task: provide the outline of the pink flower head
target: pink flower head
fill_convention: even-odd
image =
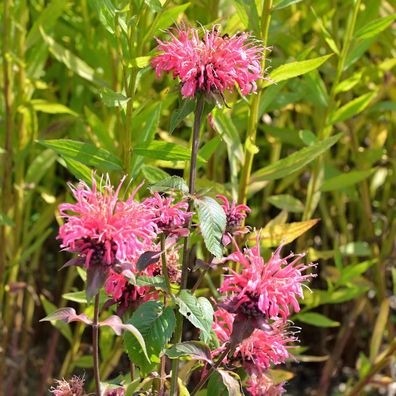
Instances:
[[[244,234],[249,231],[246,227],[242,227],[244,221],[247,216],[247,214],[251,212],[251,209],[246,205],[241,204],[237,205],[235,199],[230,203],[226,197],[222,195],[215,196],[223,202],[222,207],[226,215],[227,224],[226,227],[226,231],[223,236],[222,241],[223,245],[226,246],[232,241],[232,236]]]
[[[51,387],[50,392],[57,396],[81,396],[85,393],[83,387],[86,379],[77,377],[78,376],[74,376],[68,381],[64,380],[55,380],[56,384],[56,387]]]
[[[60,227],[58,238],[62,241],[61,247],[68,251],[78,253],[87,268],[92,264],[110,266],[118,262],[127,262],[135,259],[152,245],[152,241],[156,236],[156,226],[151,212],[142,204],[134,200],[135,191],[126,202],[120,201],[118,197],[124,178],[115,191],[107,177],[102,188],[98,188],[94,177],[92,181],[92,189],[82,180],[76,187],[69,185],[77,203],[64,203],[59,206],[60,215],[65,219],[65,223]]]
[[[262,373],[260,374],[252,374],[249,378],[247,382],[247,390],[251,396],[280,396],[286,392],[283,387],[283,383],[275,385],[272,379],[264,374]]]
[[[186,201],[182,201],[174,203],[174,198],[161,196],[159,193],[154,193],[154,196],[146,199],[143,203],[146,207],[153,211],[154,216],[154,220],[159,230],[168,235],[173,235],[184,236],[188,234],[188,230],[187,226],[192,213],[188,211],[188,204]]]
[[[266,264],[259,252],[259,239],[254,248],[247,248],[242,252],[237,246],[237,251],[230,255],[228,259],[243,264],[241,274],[231,270],[231,274],[226,277],[219,291],[231,293],[223,305],[226,309],[236,313],[242,313],[249,316],[259,316],[263,314],[269,318],[275,318],[279,316],[286,320],[290,313],[290,306],[298,313],[300,309],[297,298],[303,298],[303,292],[302,283],[316,275],[310,274],[302,275],[303,271],[316,264],[305,265],[299,262],[304,255],[297,255],[291,254],[283,259],[280,255],[282,245],[278,248]]]
[[[243,95],[256,91],[256,81],[262,78],[262,71],[261,60],[263,48],[255,43],[248,33],[239,33],[230,37],[226,35],[222,36],[215,26],[211,31],[204,29],[203,39],[200,38],[198,30],[190,28],[184,29],[177,29],[174,34],[170,32],[170,40],[164,42],[158,39],[158,50],[163,52],[152,59],[152,65],[155,69],[158,77],[163,72],[173,72],[173,78],[179,77],[182,85],[181,93],[185,97],[194,97],[196,91],[222,93],[226,90],[233,90],[237,84]]]
[[[277,365],[283,363],[291,356],[288,350],[291,347],[286,344],[297,341],[293,334],[287,332],[286,325],[282,320],[278,319],[269,325],[267,325],[265,330],[256,328],[249,336],[241,341],[235,348],[231,358],[232,362],[239,362],[249,374],[257,373],[261,373],[268,369],[271,364]],[[224,349],[225,344],[230,341],[233,331],[235,315],[232,314],[223,309],[220,309],[215,312],[214,317],[213,330],[217,336],[219,341],[222,345],[218,349],[214,351],[214,356]]]

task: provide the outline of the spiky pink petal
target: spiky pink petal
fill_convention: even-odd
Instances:
[[[226,90],[232,91],[238,85],[243,95],[256,91],[256,81],[262,78],[261,60],[263,48],[255,43],[248,33],[235,34],[231,37],[221,35],[216,26],[209,30],[203,29],[203,37],[199,38],[199,31],[191,28],[183,29],[177,29],[174,33],[169,32],[170,40],[165,42],[157,39],[158,49],[161,53],[153,58],[152,65],[155,69],[158,77],[163,72],[172,72],[174,78],[179,77],[182,85],[181,93],[185,97],[194,97],[197,91],[204,92],[215,92],[222,93]]]

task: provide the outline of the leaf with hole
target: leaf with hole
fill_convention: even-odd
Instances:
[[[226,215],[221,205],[217,201],[210,197],[196,198],[194,203],[197,210],[199,221],[201,231],[204,239],[205,245],[210,252],[217,257],[221,257],[223,253],[222,239],[226,226]]]

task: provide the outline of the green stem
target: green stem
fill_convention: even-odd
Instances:
[[[12,108],[13,104],[12,87],[12,80],[10,56],[11,30],[11,20],[10,9],[12,4],[12,0],[5,0],[3,14],[3,44],[2,48],[3,68],[3,90],[5,109],[5,141],[4,146],[5,152],[3,156],[1,195],[1,208],[2,214],[6,216],[10,205],[12,201],[12,185],[13,145],[13,117]],[[7,251],[5,248],[7,245],[7,227],[5,223],[0,226],[0,241],[2,248],[0,254],[0,307],[3,307],[3,303],[5,287],[5,271],[7,259]],[[3,341],[0,348],[0,384],[4,383],[3,378],[5,370],[5,358],[8,341],[7,329],[6,326],[1,326],[1,337]],[[0,309],[0,322],[3,322],[3,316],[2,309]],[[3,395],[3,386],[1,384],[0,388],[0,395]]]
[[[364,387],[369,381],[373,376],[389,364],[396,351],[396,339],[394,339],[389,346],[379,357],[376,361],[374,365],[369,369],[365,376],[359,380],[359,381],[352,389],[348,396],[356,396],[361,395]]]
[[[259,110],[262,90],[260,86],[262,85],[258,83],[258,90],[257,94],[252,96],[245,143],[245,158],[240,181],[238,198],[238,202],[241,203],[246,204],[248,187],[255,153],[255,146],[257,131],[257,127],[259,116]],[[262,66],[263,73],[264,73],[266,64],[266,50],[268,39],[268,34],[271,17],[272,0],[264,0],[263,8],[261,18],[261,37],[259,37],[262,41],[263,45]]]
[[[194,120],[192,142],[192,146],[189,176],[189,192],[192,197],[195,191],[195,182],[197,171],[197,158],[199,143],[199,135],[204,106],[205,99],[204,95],[199,95],[194,115]],[[189,237],[187,236],[184,241],[181,281],[181,289],[186,289],[187,285],[189,268]],[[177,383],[178,377],[179,359],[174,359],[172,362],[172,370],[170,395],[177,395]],[[176,320],[176,329],[174,335],[173,341],[175,344],[181,342],[183,327],[183,316],[177,311]],[[193,201],[190,196],[189,207],[188,211],[192,210]],[[191,219],[188,228],[191,229]]]
[[[96,395],[99,396],[101,395],[100,390],[100,378],[99,357],[99,293],[95,296],[94,315],[92,327],[93,357],[93,364],[95,383]]]
[[[361,0],[355,0],[354,8],[352,14],[349,19],[341,52],[338,61],[336,74],[330,93],[329,102],[324,115],[322,118],[322,124],[319,130],[318,136],[321,139],[331,136],[332,128],[329,124],[330,118],[336,108],[336,103],[335,99],[336,95],[336,89],[341,79],[345,64],[346,58],[352,42],[354,29],[355,29],[356,21],[360,6]],[[316,207],[315,201],[318,202],[318,200],[314,200],[315,194],[320,194],[318,191],[321,180],[320,174],[322,169],[323,156],[320,156],[315,162],[313,169],[311,178],[309,182],[305,207],[302,219],[303,221],[311,218]]]

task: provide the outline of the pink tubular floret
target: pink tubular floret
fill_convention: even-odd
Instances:
[[[261,60],[263,48],[255,43],[248,33],[236,34],[230,37],[221,35],[217,28],[213,27],[211,31],[204,29],[202,40],[199,36],[199,31],[191,28],[184,29],[177,29],[174,33],[169,32],[170,39],[166,41],[157,40],[158,44],[158,50],[162,52],[153,58],[152,65],[158,77],[163,72],[172,72],[174,78],[179,77],[182,84],[181,92],[184,97],[194,97],[197,91],[208,92],[218,92],[222,93],[226,90],[233,90],[235,86],[239,86],[241,93],[245,95],[256,91],[256,81],[262,78]]]

